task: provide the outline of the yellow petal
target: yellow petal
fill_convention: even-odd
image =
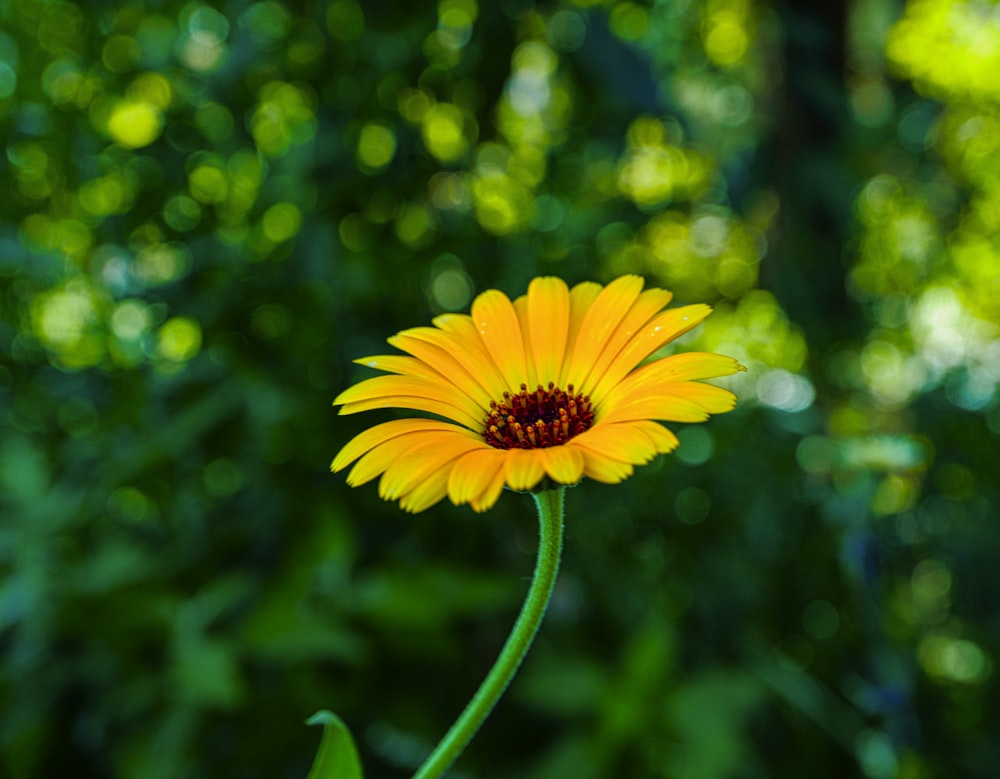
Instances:
[[[439,315],[432,320],[435,326],[451,336],[452,340],[448,342],[442,341],[439,345],[452,353],[460,355],[472,354],[469,365],[477,379],[484,383],[492,398],[501,398],[503,392],[510,390],[509,383],[500,371],[482,340],[477,327],[469,315],[450,313]]]
[[[380,496],[388,500],[398,499],[415,489],[418,485],[438,471],[443,469],[462,455],[475,450],[489,448],[487,444],[479,437],[467,432],[461,432],[450,435],[437,435],[432,439],[411,448],[391,462],[383,472],[379,487]]]
[[[427,412],[458,423],[473,431],[481,431],[485,419],[481,416],[473,416],[449,403],[419,396],[389,396],[374,398],[370,400],[349,403],[342,406],[339,413],[343,415],[348,415],[376,409],[407,409]]]
[[[718,354],[702,352],[686,352],[670,356],[650,364],[648,371],[663,380],[678,382],[722,377],[747,370],[743,365],[733,358]]]
[[[696,403],[710,413],[715,414],[725,413],[734,409],[737,402],[737,396],[727,389],[699,382],[685,382],[668,386],[668,394],[677,397],[684,397]]]
[[[578,385],[578,389],[581,393],[590,395],[593,399],[593,392],[611,365],[617,361],[622,352],[642,333],[645,326],[672,298],[672,292],[654,288],[642,292],[618,325],[600,348],[600,353],[595,360],[591,369]]]
[[[614,424],[606,424],[602,422],[572,439],[572,443],[600,453],[612,459],[635,464],[644,464],[653,459],[657,453],[656,444],[642,429],[640,425],[629,422]]]
[[[505,451],[504,461],[507,484],[514,490],[523,491],[531,489],[544,477],[544,471],[541,459],[538,455],[539,450],[523,449],[511,449]]]
[[[472,319],[487,350],[503,378],[507,380],[509,389],[516,392],[522,383],[526,384],[528,379],[526,368],[523,338],[515,311],[508,297],[498,290],[488,290],[478,295],[472,305]]]
[[[418,513],[432,506],[446,496],[449,473],[447,469],[442,469],[431,475],[413,490],[401,498],[399,505],[405,511],[412,513]]]
[[[499,474],[502,486],[504,475],[503,450],[487,446],[485,449],[471,451],[459,457],[451,467],[448,485],[448,494],[453,503],[457,505],[470,502],[484,493]]]
[[[588,447],[580,447],[580,449],[584,456],[584,474],[588,477],[598,481],[611,484],[621,482],[633,473],[632,464],[611,458]],[[571,441],[569,446],[574,445]]]
[[[638,393],[665,384],[720,377],[747,370],[733,358],[717,354],[698,352],[690,352],[670,356],[649,363],[637,369],[611,387],[600,402],[610,408],[624,398],[633,397]]]
[[[472,342],[455,334],[438,329],[425,327],[406,330],[387,340],[391,345],[421,360],[485,408],[489,408],[489,401],[496,398],[495,392],[502,392],[506,387],[485,351],[478,342],[478,337]]]
[[[366,379],[341,392],[334,401],[334,405],[344,405],[373,399],[400,396],[420,396],[453,405],[464,410],[472,416],[477,417],[484,415],[489,406],[483,407],[468,395],[457,388],[446,383],[425,378],[396,375],[385,375]]]
[[[644,359],[661,347],[700,324],[711,312],[711,307],[701,304],[695,304],[665,311],[647,322],[617,355],[590,393],[595,405],[599,403]]]
[[[501,467],[494,473],[490,482],[480,495],[471,500],[470,504],[474,511],[481,513],[492,507],[497,501],[506,483],[506,476],[505,469]]]
[[[334,405],[341,405],[340,414],[350,414],[380,408],[402,408],[428,411],[458,422],[476,431],[481,427],[487,411],[472,398],[445,382],[409,376],[388,375],[374,377],[360,382],[340,393],[334,401]]]
[[[405,355],[375,355],[353,360],[354,363],[389,373],[421,378],[440,383],[445,379],[442,375],[424,362]]]
[[[679,445],[679,441],[677,437],[674,433],[663,426],[655,422],[647,420],[642,420],[634,423],[642,432],[649,436],[654,443],[657,453],[669,453],[675,450]]]
[[[707,421],[709,413],[695,402],[686,398],[662,394],[657,396],[647,397],[635,402],[616,406],[600,418],[602,424],[628,423],[637,420],[654,420],[695,423]]]
[[[349,473],[346,480],[349,486],[355,487],[366,483],[382,473],[391,462],[414,445],[418,445],[425,440],[426,433],[413,432],[391,438],[372,448],[357,461]]]
[[[390,439],[413,432],[430,432],[445,433],[451,431],[461,431],[462,429],[452,424],[436,420],[411,418],[394,420],[378,424],[358,434],[347,443],[336,456],[331,465],[331,471],[338,472],[370,450]]]
[[[603,287],[595,282],[583,282],[574,286],[570,291],[570,314],[566,345],[564,353],[563,364],[560,371],[560,377],[556,384],[561,388],[566,389],[566,378],[568,374],[568,367],[569,357],[573,354],[580,329],[594,301],[602,291]]]
[[[525,294],[512,301],[512,305],[519,323],[523,342],[523,346],[525,357],[526,381],[526,386],[533,389],[539,385],[536,369],[532,354],[532,350],[529,336],[526,328],[527,320],[527,298]]]
[[[446,313],[436,316],[432,321],[433,325],[445,331],[453,333],[462,337],[470,341],[476,341],[478,338],[477,331],[470,315],[466,314],[452,313]]]
[[[537,450],[546,474],[558,483],[568,485],[576,484],[583,477],[584,459],[582,452],[577,448],[562,445]]]
[[[640,276],[629,275],[618,278],[604,288],[593,301],[580,324],[562,379],[564,388],[571,384],[578,389],[596,362],[609,337],[625,316],[641,292],[644,281]]]
[[[531,359],[534,364],[537,382],[546,387],[550,381],[557,384],[560,380],[570,322],[570,294],[566,285],[561,279],[553,277],[543,277],[532,280],[526,296],[525,316],[522,322],[528,335]]]
[[[642,388],[631,396],[623,398],[612,408],[608,409],[601,417],[602,422],[617,422],[641,419],[656,419],[668,421],[703,421],[711,414],[727,413],[735,407],[737,399],[733,393],[723,388],[696,382],[683,382]]]

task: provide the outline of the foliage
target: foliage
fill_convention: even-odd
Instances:
[[[367,778],[408,776],[444,732],[493,661],[526,587],[536,538],[528,499],[509,493],[485,518],[444,504],[416,519],[326,473],[330,457],[365,421],[336,416],[329,401],[365,371],[349,360],[382,351],[385,336],[468,305],[475,292],[494,286],[518,295],[537,274],[604,281],[630,271],[717,311],[684,346],[731,354],[751,369],[729,384],[743,399],[736,413],[679,432],[683,446],[616,488],[588,482],[567,494],[567,552],[551,610],[520,678],[456,768],[455,775],[546,779],[568,777],[981,777],[996,771],[998,727],[998,462],[1000,355],[1000,116],[995,75],[1000,26],[995,4],[957,0],[862,0],[823,7],[738,0],[383,3],[111,2],[0,0],[0,297],[0,773],[9,777],[306,777],[319,739],[302,721],[317,709],[335,709],[355,734]]]
[[[345,724],[335,715],[328,711],[324,710],[312,716],[306,723],[311,725],[322,724],[324,728],[323,740],[309,775],[309,779],[360,779],[362,771],[355,744]]]

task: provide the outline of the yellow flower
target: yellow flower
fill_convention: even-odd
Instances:
[[[661,289],[642,290],[643,279],[629,274],[605,286],[586,281],[570,289],[560,278],[544,277],[533,279],[526,294],[513,301],[496,289],[483,292],[473,301],[471,315],[445,314],[433,320],[435,326],[407,329],[387,341],[407,355],[372,356],[355,361],[391,374],[367,379],[342,392],[334,401],[343,415],[380,408],[411,409],[444,418],[405,418],[381,423],[357,435],[337,455],[330,468],[336,472],[357,461],[346,480],[355,487],[380,476],[379,495],[412,512],[420,512],[447,496],[455,505],[469,503],[476,512],[490,509],[505,486],[522,492],[536,487],[544,480],[571,486],[586,476],[607,483],[621,482],[638,466],[678,447],[677,436],[656,421],[697,422],[733,409],[737,398],[728,390],[695,381],[732,374],[745,368],[732,358],[710,353],[680,353],[637,366],[659,348],[697,326],[712,310],[702,303],[663,311],[673,294]]]

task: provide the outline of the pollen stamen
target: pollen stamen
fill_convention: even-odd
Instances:
[[[575,393],[572,385],[568,385],[566,391],[558,388],[550,381],[547,388],[540,384],[533,390],[529,391],[526,384],[522,384],[519,393],[504,392],[502,402],[491,401],[488,415],[484,422],[483,439],[493,447],[504,449],[520,448],[524,449],[553,447],[560,445],[590,428],[595,420],[589,396]]]

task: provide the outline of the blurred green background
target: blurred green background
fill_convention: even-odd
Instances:
[[[535,519],[527,496],[507,493],[486,516],[443,503],[416,518],[327,472],[332,455],[355,433],[386,416],[338,417],[329,404],[338,391],[367,374],[350,359],[385,352],[384,338],[444,311],[462,311],[486,287],[520,295],[534,275],[557,274],[571,283],[632,273],[717,310],[680,348],[720,351],[751,368],[729,384],[742,398],[735,413],[678,430],[683,446],[616,487],[589,482],[569,491],[565,564],[548,618],[520,676],[452,775],[514,779],[643,779],[996,777],[1000,760],[1000,576],[1000,6],[987,0],[859,0],[825,5],[789,0],[331,2],[89,2],[0,0],[0,426],[0,775],[7,777],[305,777],[321,733],[302,722],[320,707],[336,710],[356,733],[369,779],[407,777],[449,725],[489,667],[514,618],[533,566]]]

